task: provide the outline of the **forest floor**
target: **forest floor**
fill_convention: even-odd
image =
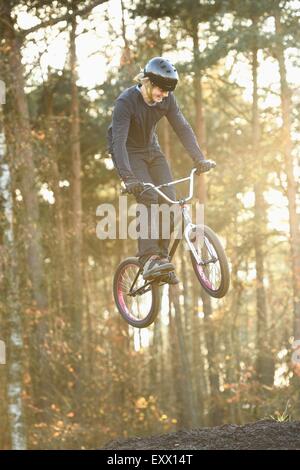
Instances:
[[[198,450],[230,449],[235,450],[244,449],[262,449],[266,450],[277,449],[296,449],[300,450],[300,421],[288,422],[278,422],[271,420],[263,420],[257,422],[244,425],[224,425],[216,427],[195,429],[191,430],[184,430],[173,433],[147,437],[139,437],[112,441],[106,444],[104,449],[113,450],[129,449],[134,450]]]

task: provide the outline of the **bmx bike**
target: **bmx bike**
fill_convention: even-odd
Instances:
[[[191,261],[197,280],[205,291],[214,298],[221,298],[225,296],[229,288],[230,278],[228,262],[222,244],[212,229],[205,225],[193,224],[186,202],[193,198],[194,186],[194,176],[197,169],[193,168],[189,176],[178,180],[156,186],[151,183],[142,183],[146,190],[155,190],[163,199],[172,204],[179,204],[182,213],[183,235],[189,248]],[[141,328],[148,327],[155,319],[158,313],[160,304],[160,296],[159,287],[167,282],[161,277],[147,281],[143,279],[143,269],[137,257],[128,257],[119,264],[116,270],[113,281],[113,289],[114,299],[119,312],[126,322],[134,327]],[[171,199],[160,189],[183,182],[189,180],[189,196],[176,201]],[[171,262],[182,237],[174,239],[168,256]],[[128,191],[122,190],[123,194]]]

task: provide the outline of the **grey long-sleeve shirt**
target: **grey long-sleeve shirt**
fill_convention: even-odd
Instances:
[[[193,131],[180,110],[172,92],[165,98],[161,102],[151,106],[145,102],[141,93],[137,86],[132,86],[124,91],[116,100],[113,115],[112,122],[108,130],[109,149],[112,154],[121,178],[125,179],[132,176],[128,154],[131,150],[146,149],[159,146],[156,131],[156,123],[165,115],[187,151],[195,163],[205,159],[200,149]]]

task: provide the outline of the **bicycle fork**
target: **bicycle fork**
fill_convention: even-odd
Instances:
[[[197,264],[200,264],[202,260],[197,251],[193,242],[199,237],[201,237],[200,240],[201,246],[203,245],[204,237],[204,230],[202,225],[200,234],[199,229],[200,227],[195,224],[193,224],[191,218],[189,210],[187,206],[184,206],[182,209],[183,218],[185,223],[185,227],[184,234],[185,239],[189,248],[192,252],[196,260]]]

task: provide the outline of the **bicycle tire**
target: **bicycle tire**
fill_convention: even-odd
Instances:
[[[197,262],[191,250],[190,253],[193,268],[199,282],[204,290],[211,296],[215,298],[221,298],[225,296],[228,291],[230,284],[230,274],[228,262],[223,248],[221,243],[219,239],[213,230],[207,226],[203,225],[203,231],[204,237],[206,237],[212,246],[217,255],[218,262],[220,263],[221,277],[220,284],[217,289],[213,289],[209,284],[211,284],[210,280],[207,277],[203,268],[197,264]]]
[[[119,312],[125,321],[132,326],[138,328],[143,328],[147,327],[153,323],[158,313],[160,302],[158,287],[155,283],[151,284],[148,292],[139,296],[133,297],[133,299],[138,299],[142,296],[144,296],[149,292],[151,296],[148,296],[149,302],[149,308],[145,308],[145,314],[143,314],[143,318],[136,318],[133,312],[133,307],[126,305],[126,301],[130,303],[129,296],[125,300],[124,296],[125,292],[131,284],[129,283],[134,280],[134,271],[136,275],[140,266],[137,257],[129,257],[122,261],[117,268],[113,280],[113,292],[116,305]],[[130,266],[133,276],[128,281],[128,287],[124,282],[126,270],[128,273]],[[142,276],[140,273],[139,282],[146,282],[142,280]]]

